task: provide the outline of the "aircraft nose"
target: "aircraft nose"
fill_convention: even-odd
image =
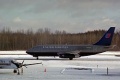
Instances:
[[[30,54],[34,51],[31,49],[29,49],[25,52],[30,55],[32,55]]]
[[[28,53],[32,51],[33,50],[29,49],[25,52]]]
[[[28,53],[30,51],[28,50],[25,52]]]

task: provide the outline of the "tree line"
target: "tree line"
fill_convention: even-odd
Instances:
[[[55,44],[57,45],[66,44],[70,45],[69,44],[73,45],[72,44],[78,45],[81,44],[93,44],[99,40],[103,35],[106,31],[104,30],[98,30],[90,31],[83,33],[68,33],[65,31],[60,31],[56,30],[54,33],[50,31],[51,30],[47,28],[43,29],[39,29],[35,32],[31,29],[29,29],[25,31],[26,30],[21,30],[13,31],[8,28],[6,28],[1,30],[0,31],[0,50],[26,50],[34,46],[39,45]],[[120,47],[120,31],[116,31],[118,32],[115,32],[112,42],[112,45],[116,45]]]

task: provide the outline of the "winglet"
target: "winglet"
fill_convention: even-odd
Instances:
[[[113,36],[115,28],[116,27],[110,27],[109,29],[100,40],[96,43],[93,45],[97,45],[106,46],[110,46],[111,44],[111,43]]]

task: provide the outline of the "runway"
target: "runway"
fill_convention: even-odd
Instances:
[[[22,80],[20,79],[25,80],[120,80],[120,57],[116,57],[112,55],[100,56],[102,55],[96,55],[92,56],[82,57],[78,59],[75,59],[71,61],[67,59],[52,58],[50,57],[45,58],[43,57],[39,59],[41,60],[35,60],[29,56],[30,57],[26,57],[28,58],[33,60],[25,60],[25,63],[29,63],[42,62],[43,64],[44,65],[39,64],[39,65],[32,66],[28,66],[28,68],[25,68],[24,66],[24,73],[20,75],[18,75],[13,73],[12,74],[13,70],[0,70],[0,80]],[[12,57],[18,58],[22,58],[22,57],[18,56],[14,56]],[[17,61],[21,62],[24,60],[19,60]],[[107,70],[108,67],[108,72]]]

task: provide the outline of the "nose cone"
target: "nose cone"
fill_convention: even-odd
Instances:
[[[41,52],[41,46],[36,46],[32,48],[31,48],[26,51],[26,53],[32,55],[36,53]]]
[[[30,52],[29,51],[29,50],[30,49],[26,50],[26,53]]]
[[[32,47],[30,50],[29,48],[26,52],[27,54],[31,54],[33,51]]]
[[[29,49],[25,52],[29,54],[34,53],[38,51],[38,46],[36,46],[34,47]]]

